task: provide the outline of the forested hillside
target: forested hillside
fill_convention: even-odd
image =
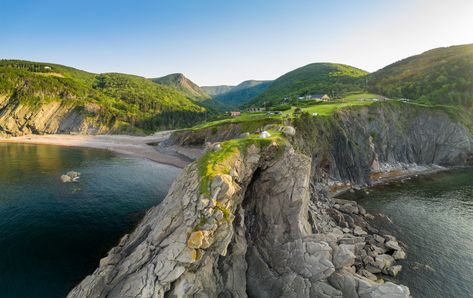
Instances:
[[[249,80],[243,82],[236,86],[232,88],[228,91],[213,97],[216,100],[222,103],[227,106],[232,107],[239,107],[247,103],[255,98],[267,89],[273,81],[267,81]]]
[[[419,55],[410,57],[390,65],[376,72],[369,76],[369,89],[374,92],[383,94],[392,97],[402,97],[431,103],[461,105],[473,109],[473,44],[465,45],[434,49]]]
[[[210,99],[210,96],[202,89],[197,85],[182,74],[180,73],[173,74],[167,75],[163,77],[151,79],[154,82],[163,85],[171,87],[183,93],[190,98],[195,100],[202,101],[200,100]]]
[[[260,95],[251,102],[254,104],[260,104],[264,102],[269,103],[274,103],[281,102],[286,97],[295,97],[310,94],[328,94],[333,97],[339,97],[348,92],[363,90],[364,84],[363,77],[367,75],[368,73],[360,69],[345,65],[329,63],[313,63],[297,69],[285,74],[277,79]]]
[[[115,132],[139,130],[145,131],[189,126],[205,118],[206,109],[200,106],[180,92],[172,88],[157,84],[147,79],[131,75],[113,73],[105,74],[94,74],[63,66],[54,64],[12,60],[1,60],[0,65],[0,116],[5,112],[13,113],[20,108],[28,107],[33,114],[44,105],[55,102],[61,106],[67,106],[69,111],[73,111],[95,119]]]

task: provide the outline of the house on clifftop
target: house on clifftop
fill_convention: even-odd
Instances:
[[[238,111],[231,111],[230,110],[229,115],[233,117],[237,117],[241,115],[242,114]]]

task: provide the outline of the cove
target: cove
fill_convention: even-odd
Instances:
[[[63,297],[87,275],[92,273],[98,265],[100,258],[104,257],[109,249],[116,245],[121,236],[133,230],[148,208],[158,204],[165,196],[172,182],[179,173],[180,169],[137,158],[118,156],[106,151],[80,148],[70,148],[44,145],[0,144],[0,291],[2,297]],[[80,183],[62,183],[58,177],[71,169],[81,173]]]
[[[376,222],[374,226],[384,229],[395,236],[407,245],[407,260],[399,262],[403,268],[396,281],[408,286],[413,297],[471,297],[473,293],[473,169],[460,169],[391,184],[379,186],[369,189],[367,194],[362,192],[340,196],[342,198],[357,200],[369,213],[382,213],[388,215],[393,224],[384,221]]]

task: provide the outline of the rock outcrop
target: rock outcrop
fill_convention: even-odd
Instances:
[[[400,176],[414,172],[422,172],[440,166],[460,166],[473,164],[473,138],[470,130],[444,111],[430,108],[425,108],[394,102],[381,104],[355,109],[341,110],[329,118],[324,119],[305,116],[295,120],[297,133],[292,142],[296,149],[313,158],[313,182],[328,182],[331,189],[372,185],[376,180]]]
[[[95,134],[108,132],[110,128],[103,124],[97,116],[91,117],[87,116],[87,111],[70,104],[58,102],[53,102],[36,106],[30,106],[17,103],[14,99],[6,97],[2,99],[0,96],[0,135],[13,136],[18,136],[28,134],[44,134],[67,133]]]
[[[396,297],[409,297],[409,288],[388,283],[378,283],[357,273],[354,265],[356,261],[356,238],[348,227],[345,234],[320,205],[329,206],[329,202],[315,201],[310,188],[311,162],[309,157],[295,152],[289,144],[282,154],[275,154],[274,145],[264,150],[251,145],[246,152],[231,159],[232,175],[219,175],[213,178],[210,189],[210,198],[201,194],[200,178],[197,163],[190,164],[175,182],[165,200],[158,206],[150,210],[136,230],[131,234],[123,237],[118,246],[113,248],[105,258],[100,261],[100,267],[70,292],[69,297],[232,297],[375,297],[381,294]]]
[[[69,297],[338,297],[410,297],[409,288],[381,280],[381,274],[396,276],[402,268],[396,262],[407,257],[405,249],[400,241],[370,225],[370,220],[375,218],[355,202],[331,198],[338,190],[369,185],[381,178],[405,174],[420,166],[423,170],[438,165],[464,165],[472,162],[473,138],[467,129],[441,112],[418,113],[415,109],[406,108],[401,115],[395,106],[375,107],[349,111],[341,111],[329,120],[316,117],[295,120],[295,135],[286,134],[293,145],[271,145],[264,149],[252,145],[245,151],[228,158],[225,166],[231,170],[213,177],[209,184],[208,194],[203,191],[198,162],[190,164],[172,186],[166,199],[158,206],[151,209],[133,233],[125,236],[100,263],[100,267],[70,292]],[[210,152],[221,152],[222,148],[209,147]],[[241,131],[233,131],[229,134],[241,135]],[[210,139],[198,137],[199,142]],[[181,140],[188,138],[181,134]]]

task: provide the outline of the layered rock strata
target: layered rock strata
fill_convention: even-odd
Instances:
[[[118,246],[112,249],[106,257],[100,261],[100,267],[70,292],[69,297],[232,297],[378,297],[385,295],[396,297],[409,297],[408,288],[390,283],[377,283],[356,269],[357,263],[364,262],[360,258],[361,251],[365,251],[365,237],[366,232],[356,235],[364,226],[337,223],[325,210],[331,209],[329,201],[317,200],[317,196],[311,196],[310,180],[311,174],[311,161],[309,157],[295,152],[290,145],[286,145],[282,154],[277,154],[278,144],[262,150],[254,146],[232,158],[230,175],[224,174],[215,176],[211,182],[209,197],[202,194],[197,163],[190,164],[175,182],[165,200],[158,206],[150,210],[136,230],[131,234],[123,237]],[[389,268],[386,260],[384,267]]]

